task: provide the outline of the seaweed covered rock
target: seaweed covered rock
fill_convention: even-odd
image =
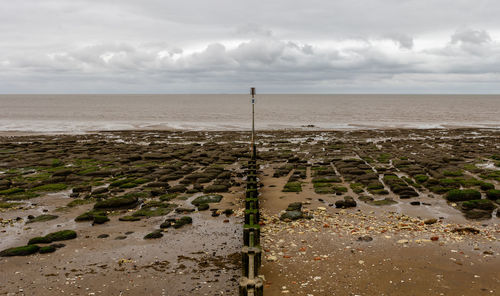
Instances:
[[[282,191],[285,192],[300,192],[302,191],[301,182],[297,181],[293,181],[295,182],[287,182],[284,187]]]
[[[74,187],[72,190],[73,194],[74,193],[91,192],[92,188],[91,186],[77,186],[79,187]]]
[[[124,196],[111,198],[97,202],[94,206],[94,209],[115,209],[119,208],[124,209],[135,208],[138,204],[138,196],[134,194],[127,194],[129,195],[124,195]]]
[[[175,218],[169,218],[165,220],[160,226],[161,229],[169,228],[173,226],[176,220]]]
[[[287,207],[286,211],[280,216],[280,220],[286,221],[290,221],[297,220],[303,218],[310,218],[312,217],[308,215],[304,215],[302,211],[302,203],[300,202],[293,202],[295,203],[290,203]]]
[[[51,233],[45,236],[53,241],[60,241],[73,239],[77,237],[77,233],[75,231],[71,230],[61,230],[63,231],[59,231]]]
[[[51,233],[50,233],[43,237],[35,237],[29,240],[28,245],[31,245],[41,243],[50,243],[56,241],[60,241],[73,239],[77,237],[77,233],[75,231],[71,230],[61,230],[63,231],[59,231]]]
[[[491,200],[499,200],[500,198],[500,190],[492,189],[491,189],[486,192],[486,197]]]
[[[213,193],[224,192],[228,192],[229,188],[229,186],[224,184],[215,184],[207,186],[203,189],[204,194],[205,193]]]
[[[481,194],[479,191],[471,189],[466,189],[462,190],[458,189],[454,189],[452,190],[451,190],[447,193],[446,198],[448,201],[455,202],[463,201],[476,200],[481,199]]]
[[[295,220],[303,218],[303,213],[300,211],[287,211],[280,216],[280,220],[287,220],[287,219],[291,220]]]
[[[51,238],[41,237],[34,237],[29,240],[28,245],[41,244],[39,243],[44,244],[50,243],[53,241],[49,239]]]
[[[293,202],[295,203],[290,203],[287,208],[286,211],[301,211],[302,207],[302,203],[300,202]]]
[[[28,218],[28,221],[25,223],[29,223],[42,222],[53,220],[58,218],[58,216],[57,215],[43,214],[36,217],[32,217],[31,220],[29,216]]]
[[[177,229],[185,225],[192,224],[192,218],[188,216],[184,216],[179,219],[176,220],[173,226],[173,227]]]
[[[161,230],[156,230],[144,236],[144,239],[155,239],[163,237],[163,234]]]
[[[37,245],[32,244],[34,245],[30,245],[24,246],[11,248],[1,251],[0,252],[0,257],[19,256],[25,256],[33,254],[39,251],[40,247]]]
[[[356,207],[357,205],[356,201],[352,197],[348,196],[346,196],[345,195],[344,200],[340,200],[335,202],[335,206],[338,208],[345,208]]]
[[[465,214],[466,218],[471,219],[478,219],[476,220],[483,219],[488,219],[492,217],[492,211],[483,210],[477,209],[473,209],[465,212]]]
[[[465,214],[466,218],[471,219],[487,219],[491,218],[493,210],[496,208],[495,204],[491,200],[485,199],[474,200],[466,201],[461,204],[461,209]]]
[[[191,202],[194,206],[198,206],[202,204],[215,203],[217,203],[221,201],[223,197],[221,196],[223,195],[210,194],[208,195],[199,196]]]
[[[99,215],[98,216],[94,216],[93,223],[94,224],[105,224],[103,223],[107,222],[111,220],[106,216],[102,215],[103,216]]]
[[[140,216],[126,215],[127,216],[123,216],[119,218],[119,221],[128,221],[130,222],[137,221],[141,220],[141,217]]]
[[[76,217],[75,220],[77,222],[90,221],[94,221],[96,220],[100,222],[101,221],[105,221],[101,223],[97,223],[98,225],[110,220],[103,219],[108,217],[106,211],[100,210],[92,210],[87,212],[86,212]]]
[[[186,186],[180,184],[178,185],[173,186],[167,190],[169,191],[167,192],[172,193],[181,193],[186,192],[187,189]]]
[[[474,200],[466,201],[462,203],[462,209],[464,210],[479,209],[483,210],[492,211],[495,209],[495,206],[492,201],[491,201],[487,199],[481,199],[477,200]]]
[[[48,245],[50,246],[45,246],[40,248],[39,251],[40,254],[51,253],[55,252],[56,251],[56,247],[52,245]]]

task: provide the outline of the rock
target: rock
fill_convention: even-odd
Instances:
[[[463,234],[466,233],[475,234],[479,234],[480,232],[481,231],[472,227],[464,227],[460,228],[455,228],[450,232]]]
[[[369,242],[373,240],[373,238],[367,235],[363,236],[357,238],[359,239],[356,240],[364,242]]]
[[[431,225],[437,223],[438,220],[435,218],[430,218],[432,219],[428,219],[424,221],[424,224],[429,225]]]
[[[33,217],[32,215],[28,216],[29,221],[25,222],[28,223],[43,222],[53,220],[58,218],[60,216],[47,214],[43,214],[36,217]],[[31,218],[29,217],[31,216]]]
[[[103,216],[99,215],[98,216],[94,216],[93,223],[94,224],[105,224],[103,223],[107,222],[111,220],[106,216]]]
[[[188,216],[184,216],[179,219],[176,220],[173,226],[173,227],[177,229],[185,225],[192,224],[192,218]]]
[[[195,209],[193,208],[176,208],[175,211],[177,213],[190,213],[195,211]]]
[[[402,240],[398,240],[397,243],[400,244],[407,244],[410,242],[406,239],[400,239]]]
[[[270,262],[274,262],[278,260],[277,256],[271,255],[270,255],[266,257],[266,260]]]
[[[335,206],[338,208],[345,208],[356,207],[357,205],[356,201],[351,197],[350,196],[346,196],[345,195],[344,200],[337,201],[335,202]]]
[[[465,214],[466,218],[471,219],[488,219],[492,217],[492,211],[475,209],[471,209],[473,210],[466,211]]]
[[[211,194],[207,195],[199,196],[190,203],[196,206],[203,204],[213,203],[217,203],[221,201],[223,197],[221,196],[223,195]]]
[[[49,246],[45,246],[40,248],[39,251],[40,254],[51,253],[55,252],[56,250],[56,248],[54,246],[50,245]]]
[[[40,248],[38,245],[29,245],[25,246],[17,247],[7,249],[0,252],[0,257],[19,256],[26,256],[38,252]]]
[[[300,202],[293,202],[295,203],[290,203],[287,208],[286,211],[301,211],[302,207],[302,203]]]
[[[99,187],[101,188],[97,188],[92,191],[92,195],[103,194],[108,192],[110,190],[106,187]]]
[[[304,217],[302,212],[297,210],[292,210],[294,211],[287,211],[283,214],[280,216],[280,220],[285,220],[287,219],[292,220],[296,220]]]
[[[73,239],[77,237],[77,233],[75,231],[71,230],[64,230],[56,232],[50,233],[43,237],[36,237],[29,240],[28,245],[31,245],[41,243],[50,243],[56,241],[60,241]]]
[[[123,216],[119,218],[119,221],[126,221],[130,222],[137,221],[141,220],[142,217],[138,216],[128,215],[124,216]]]
[[[116,197],[105,200],[100,201],[98,202],[94,205],[94,209],[105,209],[122,208],[126,209],[130,208],[134,208],[137,206],[138,202],[138,197],[134,195],[130,194],[131,195],[125,195],[120,197]]]
[[[155,239],[163,237],[163,234],[161,230],[156,230],[144,236],[144,239]]]
[[[209,193],[224,192],[228,192],[229,187],[227,185],[221,184],[213,184],[215,185],[210,185],[205,187],[203,191],[205,193]]]
[[[92,188],[91,186],[77,186],[79,187],[74,187],[72,190],[73,193],[76,193],[89,192],[93,189]]]
[[[73,173],[73,170],[69,169],[60,169],[62,170],[58,170],[53,173],[53,176],[67,176]]]

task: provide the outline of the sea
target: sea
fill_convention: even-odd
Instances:
[[[237,94],[206,94],[180,95],[176,94],[144,95],[121,94],[57,95],[28,95],[0,95],[0,132],[80,133],[99,131],[126,130],[251,130],[252,105],[250,96]],[[337,130],[362,129],[412,128],[459,128],[463,127],[486,128],[500,128],[500,95],[424,95],[348,94],[323,95],[311,94],[262,94],[255,97],[255,129],[267,130],[284,129],[314,129]]]

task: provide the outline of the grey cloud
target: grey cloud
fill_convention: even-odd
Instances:
[[[451,43],[455,44],[459,43],[482,44],[487,43],[492,41],[491,37],[490,37],[489,33],[484,30],[479,30],[467,29],[465,30],[457,31],[456,33],[451,36]]]
[[[412,49],[414,45],[414,41],[412,37],[404,34],[388,34],[387,37],[388,38],[392,40],[401,48],[408,49]]]
[[[262,85],[267,91],[326,92],[363,91],[419,91],[423,89],[453,91],[459,89],[500,91],[500,47],[499,43],[500,21],[500,4],[484,0],[474,2],[450,0],[367,0],[355,5],[352,0],[324,1],[275,0],[271,1],[190,0],[172,1],[153,0],[147,1],[25,0],[21,1],[4,1],[0,3],[0,89],[4,92],[88,92],[200,92],[235,91],[252,83]]]

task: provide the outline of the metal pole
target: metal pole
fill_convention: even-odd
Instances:
[[[252,148],[252,158],[255,158],[256,154],[255,148],[256,150],[255,143],[255,123],[254,116],[255,112],[254,108],[255,104],[255,87],[251,87],[252,105],[252,134],[251,138]]]

